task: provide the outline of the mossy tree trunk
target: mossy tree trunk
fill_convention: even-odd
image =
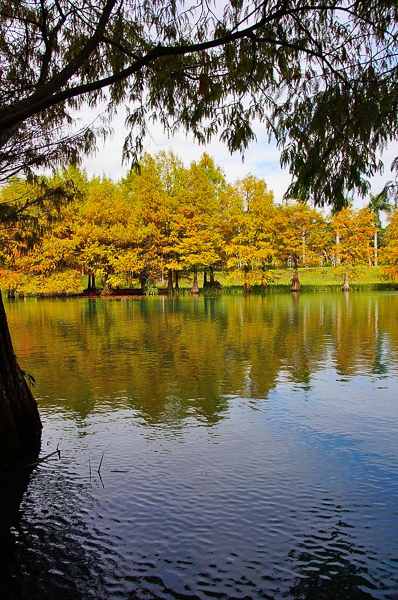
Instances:
[[[0,466],[3,467],[14,462],[37,456],[40,448],[40,441],[41,423],[37,404],[18,364],[13,349],[2,298],[0,292]]]

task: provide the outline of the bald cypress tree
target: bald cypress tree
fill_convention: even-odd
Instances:
[[[289,167],[294,180],[287,194],[341,209],[349,192],[368,193],[368,178],[382,168],[377,152],[396,136],[398,119],[397,64],[398,38],[396,0],[335,1],[317,0],[233,0],[213,3],[201,1],[191,5],[183,2],[154,0],[2,0],[0,8],[0,182],[22,171],[32,176],[37,168],[79,161],[83,155],[95,150],[97,136],[108,134],[112,117],[121,105],[128,107],[126,123],[129,129],[124,146],[124,159],[137,162],[152,120],[158,121],[171,136],[178,129],[190,131],[201,144],[219,136],[231,152],[244,150],[254,138],[253,120],[261,121],[282,150],[281,162]],[[93,122],[76,129],[75,111],[87,105],[93,112]],[[3,354],[12,352],[5,338],[0,339]],[[7,328],[4,319],[0,330],[6,336]],[[96,117],[105,103],[107,111]],[[3,423],[7,422],[6,414],[0,414]]]

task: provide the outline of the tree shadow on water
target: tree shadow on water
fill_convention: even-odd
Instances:
[[[371,593],[377,590],[376,585],[371,582],[371,578],[365,565],[357,565],[360,561],[347,558],[366,554],[346,541],[340,541],[331,548],[331,543],[324,547],[313,549],[319,543],[316,539],[307,538],[300,544],[298,549],[289,552],[289,559],[295,562],[296,566],[295,570],[300,572],[299,576],[295,578],[287,596],[296,600],[374,600],[380,596],[375,596]]]
[[[0,598],[7,600],[80,600],[92,598],[106,598],[103,567],[97,564],[95,551],[89,552],[84,546],[85,540],[90,546],[90,537],[83,522],[76,514],[79,505],[75,489],[52,469],[44,470],[37,466],[3,479],[0,483]]]

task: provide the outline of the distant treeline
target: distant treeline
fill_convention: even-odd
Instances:
[[[104,294],[118,288],[138,286],[147,293],[156,293],[156,286],[161,278],[168,290],[178,289],[180,276],[190,276],[194,293],[198,288],[198,272],[205,272],[204,287],[218,286],[213,272],[222,270],[240,280],[247,291],[254,285],[266,285],[272,282],[274,267],[332,266],[343,275],[350,275],[365,265],[385,264],[384,276],[392,281],[398,277],[398,211],[392,210],[389,226],[383,231],[378,213],[385,207],[372,196],[368,207],[358,210],[349,207],[329,217],[298,200],[277,205],[265,181],[251,174],[231,184],[227,182],[221,169],[207,153],[188,167],[172,152],[160,152],[154,156],[144,155],[139,172],[132,170],[120,181],[114,182],[103,176],[89,179],[86,172],[71,166],[49,177],[37,178],[33,181],[15,178],[0,190],[0,243],[1,287],[12,293],[40,293],[46,290],[56,293],[73,293],[81,289],[82,274],[87,277],[86,288],[94,290],[101,279]]]

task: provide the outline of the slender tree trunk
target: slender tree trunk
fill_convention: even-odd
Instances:
[[[194,267],[193,274],[194,278],[193,281],[193,285],[191,289],[191,293],[194,294],[198,294],[199,292],[198,282],[197,271],[197,267]]]
[[[175,290],[178,291],[179,291],[179,271],[175,270],[174,272],[175,286]]]
[[[22,372],[17,362],[12,345],[2,298],[0,292],[0,466],[4,466],[13,462],[37,456],[40,448],[40,432],[42,427],[38,410],[37,404],[25,380]]]
[[[210,280],[209,284],[210,288],[214,288],[215,285],[214,272],[213,266],[211,266],[209,267],[210,271]]]
[[[90,290],[94,290],[96,289],[95,274],[92,272],[91,271],[88,275],[88,288],[87,288],[90,292]]]
[[[203,289],[204,289],[208,287],[207,276],[207,272],[205,268],[204,272],[203,285]]]
[[[168,283],[167,290],[169,294],[173,292],[173,273],[172,269],[168,269]]]
[[[374,265],[377,266],[378,266],[378,233],[377,228],[375,228],[374,239]]]

